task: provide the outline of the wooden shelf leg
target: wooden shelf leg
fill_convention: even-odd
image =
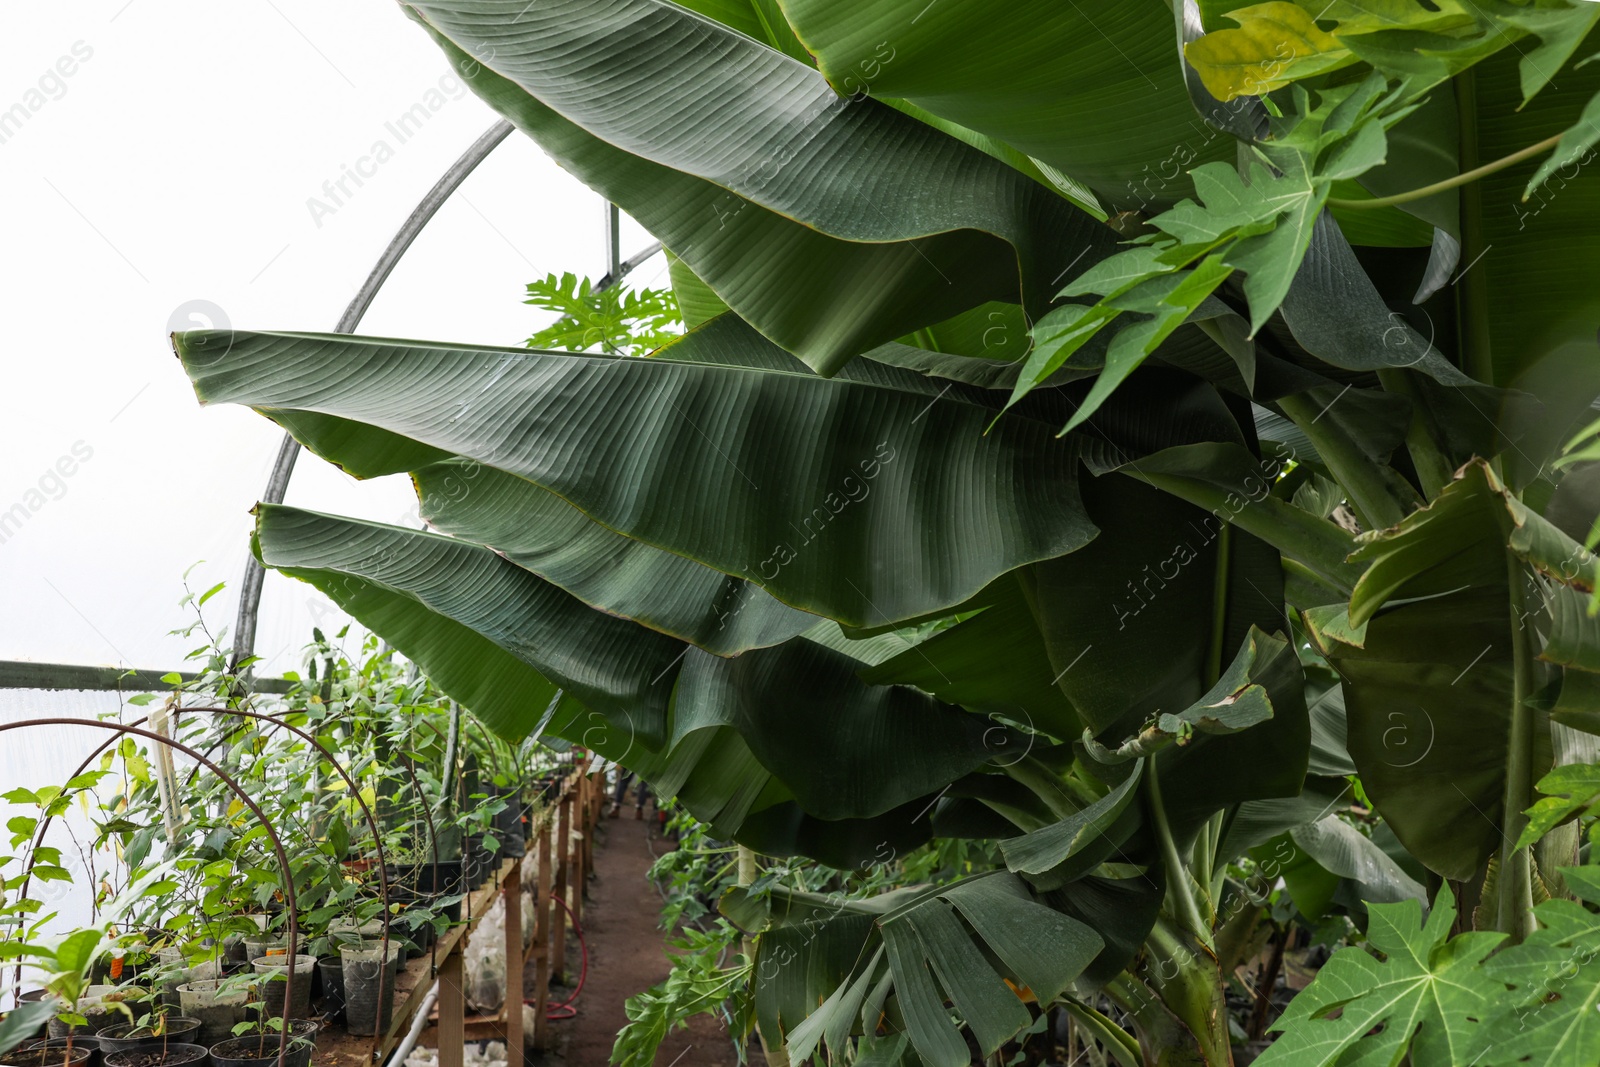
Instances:
[[[439,992],[438,1003],[439,1067],[464,1067],[465,1009],[463,971],[464,944],[461,951],[452,952],[442,963],[439,974]]]
[[[523,1001],[525,996],[524,983],[524,946],[522,940],[522,898],[521,861],[512,865],[504,880],[503,891],[506,911],[505,934],[506,966],[506,1019],[507,1067],[522,1067],[524,1060],[524,1040]]]
[[[558,812],[556,846],[556,864],[554,872],[554,896],[570,904],[569,898],[572,813],[573,798],[572,790],[564,791]],[[566,911],[558,907],[553,919],[550,943],[552,977],[564,982],[566,946],[565,941]]]
[[[543,1052],[550,1047],[549,1023],[547,1016],[551,967],[550,945],[552,912],[555,906],[552,899],[552,862],[551,829],[547,819],[540,831],[538,842],[534,947],[535,969],[535,1048]]]

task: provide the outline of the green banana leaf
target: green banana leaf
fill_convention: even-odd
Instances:
[[[1044,186],[990,155],[874,100],[847,102],[814,70],[744,35],[662,0],[618,0],[602,11],[580,0],[421,0],[406,7],[440,43],[471,87],[581,179],[636,218],[746,321],[827,375],[861,351],[990,300],[1010,300],[1044,310],[1051,296],[1052,278],[1087,249],[1090,261],[1110,252],[1115,234]]]
[[[789,359],[737,320],[723,317],[669,347],[679,359],[633,359],[304,334],[178,334],[176,344],[203,402],[241,402],[265,410],[313,411],[369,425],[520,477],[558,495],[607,528],[754,583],[789,605],[860,627],[896,622],[960,604],[1006,570],[1075,550],[1095,534],[1078,500],[1074,450],[1053,439],[1051,426],[1010,417],[985,437],[990,412],[918,375],[863,362],[877,380],[867,383],[742,366],[751,351]],[[907,546],[919,546],[919,567],[902,567]],[[368,470],[387,465],[369,456]]]

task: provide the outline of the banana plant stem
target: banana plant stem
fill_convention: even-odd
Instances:
[[[1502,819],[1503,823],[1498,882],[1497,916],[1499,928],[1518,943],[1534,930],[1530,849],[1516,847],[1527,820],[1524,811],[1532,802],[1532,755],[1535,725],[1534,712],[1527,702],[1532,690],[1533,658],[1522,563],[1508,552],[1510,619],[1512,634],[1514,679]]]
[[[1363,200],[1331,198],[1327,201],[1329,206],[1347,209],[1374,209],[1408,203],[1444,191],[1462,186],[1509,167],[1540,153],[1555,148],[1563,134],[1557,134],[1501,158],[1439,182],[1389,196]]]
[[[1168,869],[1167,892],[1177,917],[1196,939],[1209,946],[1210,942],[1210,929],[1202,918],[1190,886],[1190,875],[1182,861],[1164,808],[1155,761],[1151,760],[1145,771],[1145,783],[1147,798],[1160,843],[1164,863]]]

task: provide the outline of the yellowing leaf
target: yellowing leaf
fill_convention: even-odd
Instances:
[[[1357,60],[1335,36],[1318,28],[1310,14],[1296,4],[1277,0],[1234,10],[1227,16],[1240,24],[1238,29],[1223,29],[1205,35],[1185,46],[1185,56],[1211,94],[1224,102],[1239,96],[1261,95],[1299,79],[1352,64]]]

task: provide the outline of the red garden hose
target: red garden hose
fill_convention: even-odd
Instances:
[[[581,957],[580,973],[577,984],[569,998],[559,1003],[548,1004],[546,1010],[546,1018],[550,1020],[561,1020],[575,1018],[578,1012],[574,1005],[585,984],[588,960],[586,942],[581,925],[571,911],[570,907],[561,896],[552,897],[566,912],[579,942]],[[525,999],[524,1004],[537,1006],[534,1000]]]

